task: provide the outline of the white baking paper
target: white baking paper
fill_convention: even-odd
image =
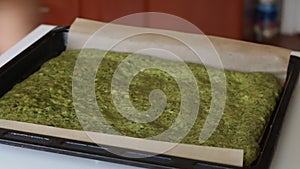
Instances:
[[[228,69],[246,72],[252,72],[259,71],[271,73],[275,75],[280,83],[283,85],[285,80],[291,51],[286,49],[270,46],[240,41],[211,36],[205,36],[201,34],[195,34],[179,32],[167,30],[156,29],[115,24],[110,24],[78,18],[72,25],[69,34],[68,49],[77,49],[90,48],[111,51],[128,52],[145,54],[167,59],[175,59],[167,56],[164,51],[171,52],[185,61],[204,64],[207,66],[223,69]],[[242,166],[243,150],[229,149],[224,149],[220,148],[178,144],[178,145],[167,153],[174,152],[172,155],[194,159],[233,165],[238,166]],[[148,144],[149,140],[145,140],[140,143],[134,143],[134,141],[127,142],[124,140],[123,145],[118,145],[119,142],[112,138],[117,136],[104,137],[105,142],[99,141],[102,143],[109,143],[109,145],[117,145],[121,147],[129,147],[133,149],[145,150],[146,145],[153,145]],[[225,151],[227,158],[222,155]],[[148,151],[154,150],[149,147]],[[218,155],[219,151],[223,152]]]
[[[104,50],[110,50],[124,52],[130,52],[146,54],[172,60],[172,58],[165,58],[164,53],[148,51],[142,49],[152,48],[156,48],[170,51],[177,55],[186,61],[205,64],[205,65],[214,67],[234,70],[246,72],[262,71],[274,74],[283,86],[284,81],[285,81],[291,50],[273,46],[223,38],[211,36],[205,36],[201,34],[196,34],[179,32],[167,30],[139,27],[111,24],[78,18],[72,25],[69,35],[68,45],[68,49],[94,48]],[[129,39],[124,39],[125,43],[120,43],[120,38],[128,36],[127,37],[133,36]],[[193,51],[194,49],[199,55],[197,57]],[[171,38],[166,38],[167,35]],[[114,42],[119,42],[118,44]]]

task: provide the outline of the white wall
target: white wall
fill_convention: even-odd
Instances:
[[[300,0],[283,0],[282,3],[282,10],[281,29],[281,33],[286,34],[293,34],[300,33]]]

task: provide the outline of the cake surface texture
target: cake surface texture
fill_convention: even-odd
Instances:
[[[226,100],[223,115],[211,137],[203,143],[199,144],[199,135],[207,118],[211,103],[211,83],[205,66],[193,63],[185,63],[194,75],[199,92],[199,111],[192,127],[188,134],[181,141],[181,143],[199,145],[240,149],[244,149],[244,166],[250,166],[257,158],[260,151],[260,141],[266,125],[275,108],[281,92],[281,87],[274,76],[270,74],[261,72],[253,72],[249,73],[225,70],[226,84]],[[0,99],[0,119],[25,122],[75,130],[87,130],[106,133],[110,133],[105,127],[97,123],[96,117],[84,116],[79,119],[73,104],[72,91],[72,82],[74,67],[80,51],[76,50],[65,51],[60,55],[44,63],[40,69],[22,82],[17,84]],[[181,104],[181,93],[176,81],[169,73],[156,69],[146,69],[138,73],[132,80],[129,87],[129,92],[130,100],[135,109],[142,112],[148,110],[151,106],[149,99],[149,94],[156,89],[160,89],[165,94],[167,102],[165,108],[159,117],[152,121],[147,123],[140,123],[129,120],[120,114],[116,108],[112,99],[112,90],[111,85],[114,74],[118,67],[131,53],[112,52],[108,52],[100,63],[95,79],[95,94],[99,109],[108,124],[121,134],[132,137],[145,138],[155,136],[170,128],[178,116]],[[176,67],[178,63],[174,61],[169,61],[153,57],[141,55],[145,59],[155,62],[158,62],[164,66],[169,66]],[[93,49],[89,49],[80,52],[85,57],[91,59],[104,52]],[[84,119],[90,123],[84,123],[89,125],[82,126],[80,120]],[[163,141],[173,140],[171,135]],[[126,70],[121,70],[124,74],[126,80]],[[115,79],[122,84],[123,79]],[[214,72],[220,72],[216,68]]]

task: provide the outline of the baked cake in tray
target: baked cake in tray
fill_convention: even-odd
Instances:
[[[32,123],[77,130],[88,130],[106,133],[110,133],[101,124],[94,122],[96,117],[85,116],[79,119],[75,111],[72,98],[72,77],[76,60],[80,51],[74,50],[64,52],[60,55],[44,63],[40,70],[37,71],[22,82],[15,85],[13,89],[6,93],[0,100],[0,118],[10,120]],[[281,91],[281,87],[274,76],[270,74],[261,72],[256,72],[246,73],[228,70],[225,70],[226,84],[226,100],[223,115],[211,137],[201,145],[240,149],[244,149],[244,165],[249,167],[257,158],[260,151],[260,140],[266,125],[271,115],[274,110]],[[178,116],[181,104],[181,93],[175,78],[166,72],[156,69],[146,69],[137,74],[132,80],[130,84],[129,91],[130,101],[135,108],[140,111],[145,111],[150,108],[149,95],[152,90],[159,89],[163,91],[167,100],[165,109],[161,115],[153,121],[146,123],[135,122],[127,119],[118,112],[112,100],[111,84],[114,73],[123,60],[132,54],[128,53],[108,52],[103,59],[96,74],[95,83],[95,93],[97,102],[100,110],[108,124],[121,134],[133,137],[144,138],[155,136],[170,128]],[[211,93],[211,83],[205,66],[192,63],[186,63],[189,69],[193,72],[199,92],[199,101],[200,103],[198,115],[190,131],[181,141],[182,143],[199,145],[199,136],[209,112],[212,98]],[[149,61],[159,63],[164,66],[179,67],[179,62],[163,60],[158,58],[147,56],[140,56]],[[81,56],[91,59],[104,52],[93,49],[81,51]],[[85,120],[89,122],[83,128],[79,120]],[[124,77],[126,80],[126,70],[123,70]],[[165,138],[164,142],[168,139],[172,140],[172,134],[169,138]],[[221,70],[213,69],[212,71],[218,72]],[[122,84],[122,79],[118,79]]]

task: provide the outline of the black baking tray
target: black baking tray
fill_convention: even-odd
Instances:
[[[157,168],[166,169],[173,168],[196,169],[266,169],[270,166],[277,142],[280,135],[280,131],[289,102],[293,92],[294,88],[297,83],[300,69],[300,58],[291,55],[289,64],[287,77],[279,100],[275,110],[267,126],[261,141],[261,152],[256,162],[251,167],[238,167],[213,163],[164,155],[156,155],[151,157],[145,158],[134,159],[118,156],[109,152],[108,149],[116,149],[125,153],[145,154],[145,152],[139,152],[130,150],[83,142],[50,136],[11,130],[0,128],[0,143],[10,145],[63,154],[111,162],[118,163],[146,168]],[[25,50],[12,59],[12,60],[0,68],[0,98],[16,84],[20,82],[39,69],[44,62],[58,55],[66,49],[66,42],[69,27],[56,27]]]

